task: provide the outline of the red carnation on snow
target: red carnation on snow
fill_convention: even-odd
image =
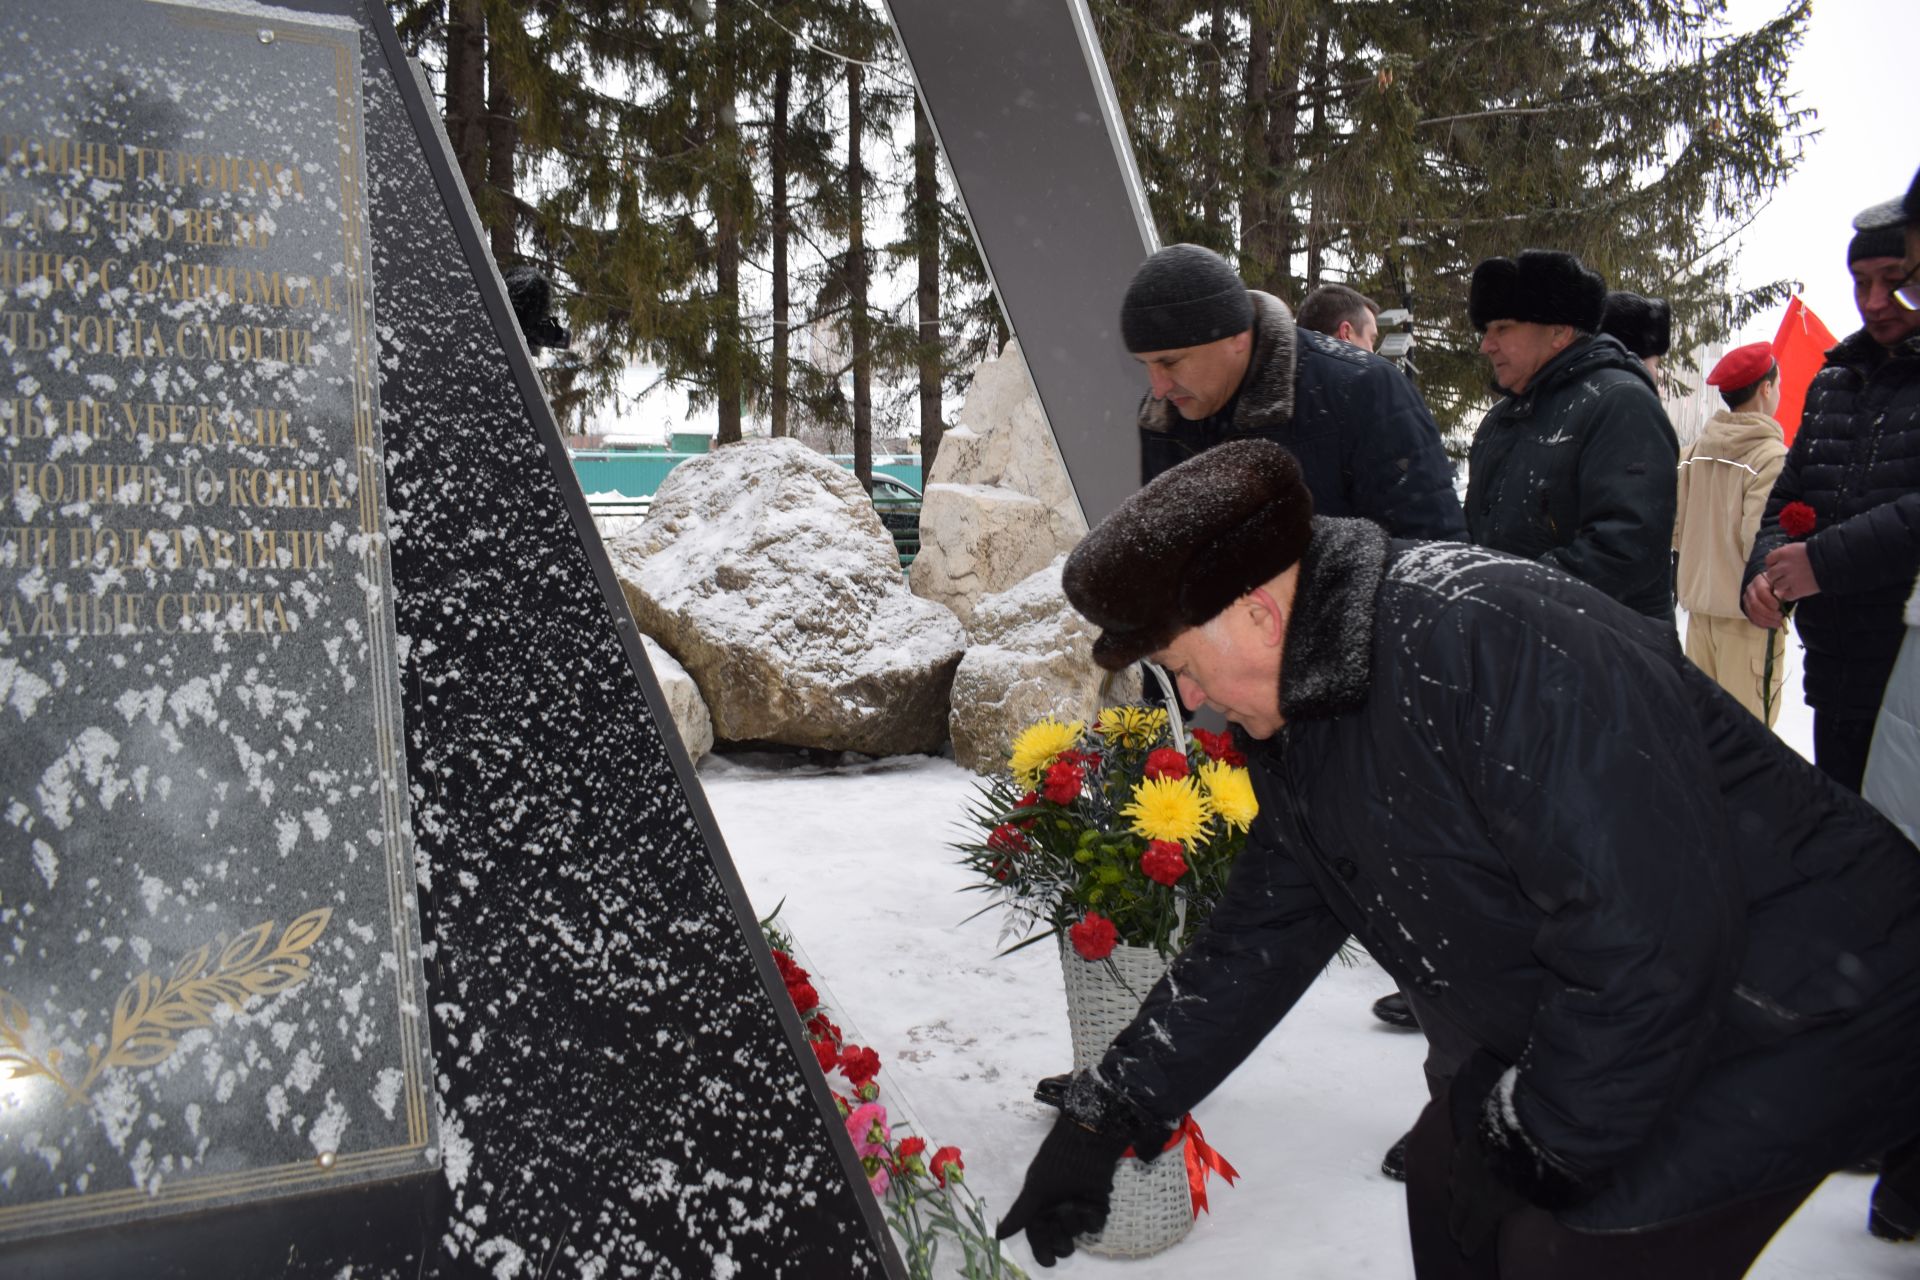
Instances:
[[[1181,780],[1189,775],[1189,763],[1184,753],[1171,747],[1163,747],[1152,751],[1148,756],[1143,767],[1144,776],[1149,779]]]
[[[959,1149],[952,1146],[943,1146],[937,1150],[929,1164],[929,1170],[942,1187],[946,1186],[950,1175],[958,1178],[962,1173],[965,1166]]]
[[[1190,731],[1193,738],[1198,742],[1209,759],[1234,767],[1244,767],[1247,763],[1245,757],[1234,747],[1229,733],[1216,733],[1196,727]]]
[[[774,949],[772,954],[783,981],[786,985],[791,986],[808,979],[810,973],[796,964],[784,950]]]
[[[1069,939],[1076,953],[1089,962],[1106,959],[1114,949],[1117,941],[1117,930],[1112,921],[1094,912],[1089,912],[1085,918],[1069,928]]]
[[[877,1052],[869,1047],[848,1046],[841,1054],[838,1063],[840,1070],[856,1088],[869,1082],[879,1073],[881,1066]]]
[[[817,1014],[805,1023],[805,1028],[809,1037],[816,1041],[828,1041],[837,1046],[843,1039],[841,1029],[823,1014]]]
[[[1048,801],[1061,805],[1069,805],[1080,796],[1085,780],[1085,770],[1078,764],[1067,761],[1057,761],[1046,770],[1042,791]]]
[[[1149,843],[1140,860],[1141,871],[1150,879],[1162,885],[1171,886],[1189,869],[1184,857],[1183,849],[1178,843],[1158,840]]]
[[[795,1006],[798,1013],[805,1016],[819,1005],[819,995],[809,982],[803,980],[796,983],[788,983],[787,991]]]
[[[1778,520],[1782,531],[1792,538],[1804,538],[1813,532],[1817,524],[1817,512],[1809,505],[1798,500],[1785,504],[1779,514]]]
[[[835,1068],[838,1058],[837,1050],[831,1042],[824,1040],[815,1040],[810,1043],[822,1073],[829,1073]]]

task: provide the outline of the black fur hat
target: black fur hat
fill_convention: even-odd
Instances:
[[[1504,319],[1545,324],[1566,324],[1588,334],[1599,330],[1607,292],[1604,280],[1573,255],[1559,251],[1530,249],[1513,258],[1496,257],[1481,261],[1472,274],[1469,295],[1469,317],[1475,329],[1484,332],[1492,322]]]
[[[1614,291],[1606,294],[1600,331],[1618,339],[1630,353],[1642,359],[1667,355],[1671,347],[1671,310],[1666,300],[1623,291]]]
[[[1103,631],[1093,646],[1094,661],[1107,670],[1117,670],[1163,648],[1182,632],[1211,620],[1242,595],[1276,577],[1300,559],[1311,538],[1312,499],[1293,454],[1268,440],[1252,439],[1215,446],[1161,474],[1102,521],[1071,553],[1064,568],[1063,587],[1072,607]]]

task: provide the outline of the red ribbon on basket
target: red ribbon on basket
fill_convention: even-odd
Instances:
[[[1169,1137],[1163,1149],[1164,1153],[1185,1142],[1184,1161],[1187,1173],[1193,1216],[1209,1209],[1206,1188],[1208,1177],[1217,1172],[1230,1186],[1236,1184],[1239,1172],[1207,1142],[1192,1114],[1188,1113]],[[1130,1146],[1123,1155],[1130,1156],[1136,1154]]]

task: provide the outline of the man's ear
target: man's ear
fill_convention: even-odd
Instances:
[[[1265,586],[1253,588],[1237,602],[1248,610],[1248,618],[1265,647],[1277,647],[1284,639],[1287,620],[1286,612]]]
[[[1341,321],[1333,336],[1339,340],[1351,343],[1355,342],[1356,332],[1351,321]]]

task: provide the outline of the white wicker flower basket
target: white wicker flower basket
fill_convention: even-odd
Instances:
[[[1144,1257],[1161,1252],[1184,1238],[1193,1226],[1193,1210],[1182,1150],[1174,1148],[1148,1164],[1131,1157],[1123,1159],[1116,1171],[1107,1225],[1099,1235],[1083,1237],[1078,1243],[1090,1252],[1116,1257]],[[1081,958],[1063,936],[1061,955],[1075,1070],[1095,1065],[1114,1036],[1132,1020],[1147,993],[1167,968],[1167,960],[1150,947],[1117,946],[1106,961],[1090,962]]]

